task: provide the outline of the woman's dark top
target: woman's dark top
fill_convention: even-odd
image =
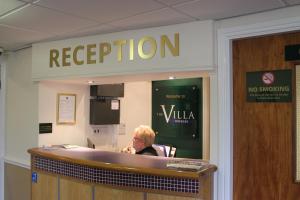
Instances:
[[[135,153],[137,154],[145,155],[158,156],[158,154],[156,150],[151,146],[147,147],[142,150],[138,152]]]

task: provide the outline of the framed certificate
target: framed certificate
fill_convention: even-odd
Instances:
[[[57,96],[57,124],[75,124],[76,122],[76,94],[72,94],[60,93]]]

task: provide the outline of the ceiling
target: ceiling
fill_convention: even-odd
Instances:
[[[161,26],[182,23],[200,20],[212,19],[216,20],[281,8],[300,4],[300,0],[34,0],[0,0],[0,46],[7,51],[13,51],[27,47],[33,43],[75,37],[107,33],[136,29]]]

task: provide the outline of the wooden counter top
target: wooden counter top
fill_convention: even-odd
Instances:
[[[124,153],[110,152],[98,150],[82,147],[67,149],[63,148],[32,148],[27,151],[34,156],[39,156],[51,159],[89,166],[99,168],[122,171],[128,172],[139,173],[154,175],[177,177],[183,177],[197,179],[201,176],[216,171],[217,167],[214,165],[212,165],[205,161],[192,159],[170,158],[162,157],[139,155],[133,155]],[[188,171],[172,169],[167,168],[167,163],[171,162],[188,161],[200,161],[203,166],[199,171]]]

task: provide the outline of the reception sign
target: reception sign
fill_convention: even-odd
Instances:
[[[278,70],[274,71],[267,71],[251,72],[247,72],[246,77],[247,102],[291,102],[292,98],[292,74],[291,70]]]
[[[208,70],[213,69],[213,21],[202,21],[183,24],[138,30],[121,32],[103,35],[99,35],[35,44],[33,45],[32,64],[32,76],[33,80],[53,79],[60,78],[106,76],[124,74],[132,74],[150,72],[181,71],[201,70]]]

